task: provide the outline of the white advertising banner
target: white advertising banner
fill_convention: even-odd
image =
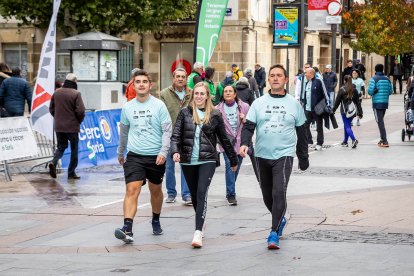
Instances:
[[[0,119],[0,161],[1,161],[19,158],[37,155],[38,154],[38,150],[35,138],[33,134],[32,129],[29,122],[27,118],[23,116],[19,117],[8,117]]]
[[[51,140],[53,139],[53,118],[49,112],[50,101],[55,89],[55,66],[56,44],[56,22],[61,0],[53,0],[53,13],[45,39],[42,48],[39,64],[39,68],[35,85],[32,98],[32,105],[31,118],[33,129],[44,135]]]

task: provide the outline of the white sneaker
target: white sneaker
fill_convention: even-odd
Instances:
[[[200,230],[196,230],[194,234],[194,236],[192,242],[192,246],[195,248],[201,248],[202,246],[202,242],[203,234]]]
[[[321,151],[322,150],[322,146],[318,145],[316,145],[315,148],[316,151]]]

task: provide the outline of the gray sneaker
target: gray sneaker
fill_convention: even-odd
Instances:
[[[184,205],[188,206],[192,206],[193,204],[192,205],[192,201],[191,197],[187,197],[183,199],[184,203]]]
[[[174,203],[176,200],[174,196],[168,195],[169,196],[165,199],[165,203]]]
[[[237,205],[237,201],[235,197],[236,196],[229,196],[227,199],[229,207],[230,206],[235,206]]]

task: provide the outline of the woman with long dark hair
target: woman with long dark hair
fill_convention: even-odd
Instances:
[[[341,145],[348,148],[348,139],[351,138],[352,142],[352,148],[357,148],[358,141],[355,137],[352,128],[351,124],[354,117],[357,116],[361,119],[363,117],[361,105],[359,99],[358,91],[356,89],[355,85],[352,84],[352,78],[349,74],[344,77],[344,84],[339,90],[335,103],[333,110],[334,113],[341,104],[341,114],[344,125],[344,139]],[[356,108],[356,112],[352,112],[352,108]]]
[[[202,231],[207,209],[207,196],[209,186],[214,174],[218,157],[216,149],[217,137],[230,161],[231,168],[234,172],[237,168],[238,161],[236,153],[229,139],[226,134],[224,123],[220,112],[214,108],[211,99],[211,95],[208,87],[203,81],[195,85],[191,95],[189,106],[182,109],[178,115],[171,139],[171,154],[174,161],[180,163],[190,191],[195,212],[195,232],[192,242],[192,246],[196,248],[202,247],[202,241],[203,235]]]

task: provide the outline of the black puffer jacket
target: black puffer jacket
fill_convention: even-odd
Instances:
[[[226,153],[230,160],[231,166],[236,166],[238,163],[237,155],[231,143],[226,134],[224,123],[221,113],[217,110],[213,109],[209,123],[202,126],[202,131],[200,136],[199,157],[199,161],[216,161],[218,156],[216,148],[217,138],[218,138]],[[196,126],[193,120],[192,111],[193,113],[192,107],[188,106],[181,110],[177,118],[171,138],[171,147],[170,149],[172,157],[176,153],[180,153],[180,163],[190,163],[193,149]]]

